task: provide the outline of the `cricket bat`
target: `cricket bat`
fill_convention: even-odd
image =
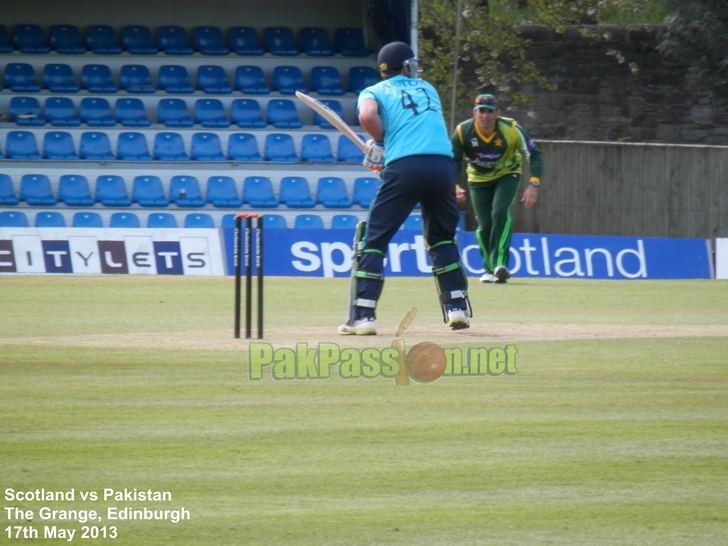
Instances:
[[[294,94],[308,106],[318,113],[339,131],[356,145],[362,152],[366,152],[366,145],[352,129],[331,109],[319,101],[297,90]]]

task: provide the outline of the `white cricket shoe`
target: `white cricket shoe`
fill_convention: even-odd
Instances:
[[[448,318],[448,324],[451,330],[457,330],[466,329],[470,327],[469,321],[465,310],[455,309],[457,310],[451,310],[447,312]]]
[[[496,277],[492,273],[486,272],[480,278],[480,282],[483,283],[493,283],[496,281]]]
[[[495,268],[494,274],[495,278],[495,283],[506,283],[509,278],[510,278],[510,274],[507,268],[503,266],[499,266]]]
[[[338,328],[338,332],[342,335],[376,335],[375,318],[366,318],[364,319],[356,320],[351,324],[343,324]]]

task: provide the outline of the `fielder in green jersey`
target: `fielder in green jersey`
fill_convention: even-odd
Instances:
[[[510,277],[508,266],[510,255],[510,243],[513,227],[511,210],[521,185],[524,159],[530,162],[531,177],[520,201],[529,209],[537,203],[543,164],[540,150],[515,120],[499,116],[499,107],[496,97],[487,94],[478,96],[475,100],[472,118],[459,124],[451,137],[456,164],[461,168],[463,160],[467,161],[467,177],[469,190],[478,225],[476,236],[484,262],[485,272],[479,281],[486,283],[505,283]],[[458,203],[465,200],[465,191],[458,188]]]

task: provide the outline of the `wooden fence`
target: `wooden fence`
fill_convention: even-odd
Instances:
[[[517,201],[513,208],[515,231],[522,233],[609,235],[655,237],[704,238],[728,237],[728,147],[648,144],[559,141],[538,141],[538,145],[543,154],[545,167],[538,205],[527,211]]]

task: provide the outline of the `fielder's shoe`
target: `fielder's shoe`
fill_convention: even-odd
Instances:
[[[497,280],[493,273],[485,272],[480,278],[480,282],[483,283],[493,283]]]
[[[507,268],[503,266],[499,266],[495,268],[494,274],[495,278],[494,283],[506,283],[509,278],[510,278],[510,274]]]
[[[342,325],[338,328],[338,332],[343,335],[376,335],[375,320],[374,318],[366,318],[357,320],[350,324],[348,323]]]
[[[465,310],[458,309],[454,309],[447,312],[448,318],[448,324],[451,330],[457,330],[466,329],[470,326],[468,318]]]

